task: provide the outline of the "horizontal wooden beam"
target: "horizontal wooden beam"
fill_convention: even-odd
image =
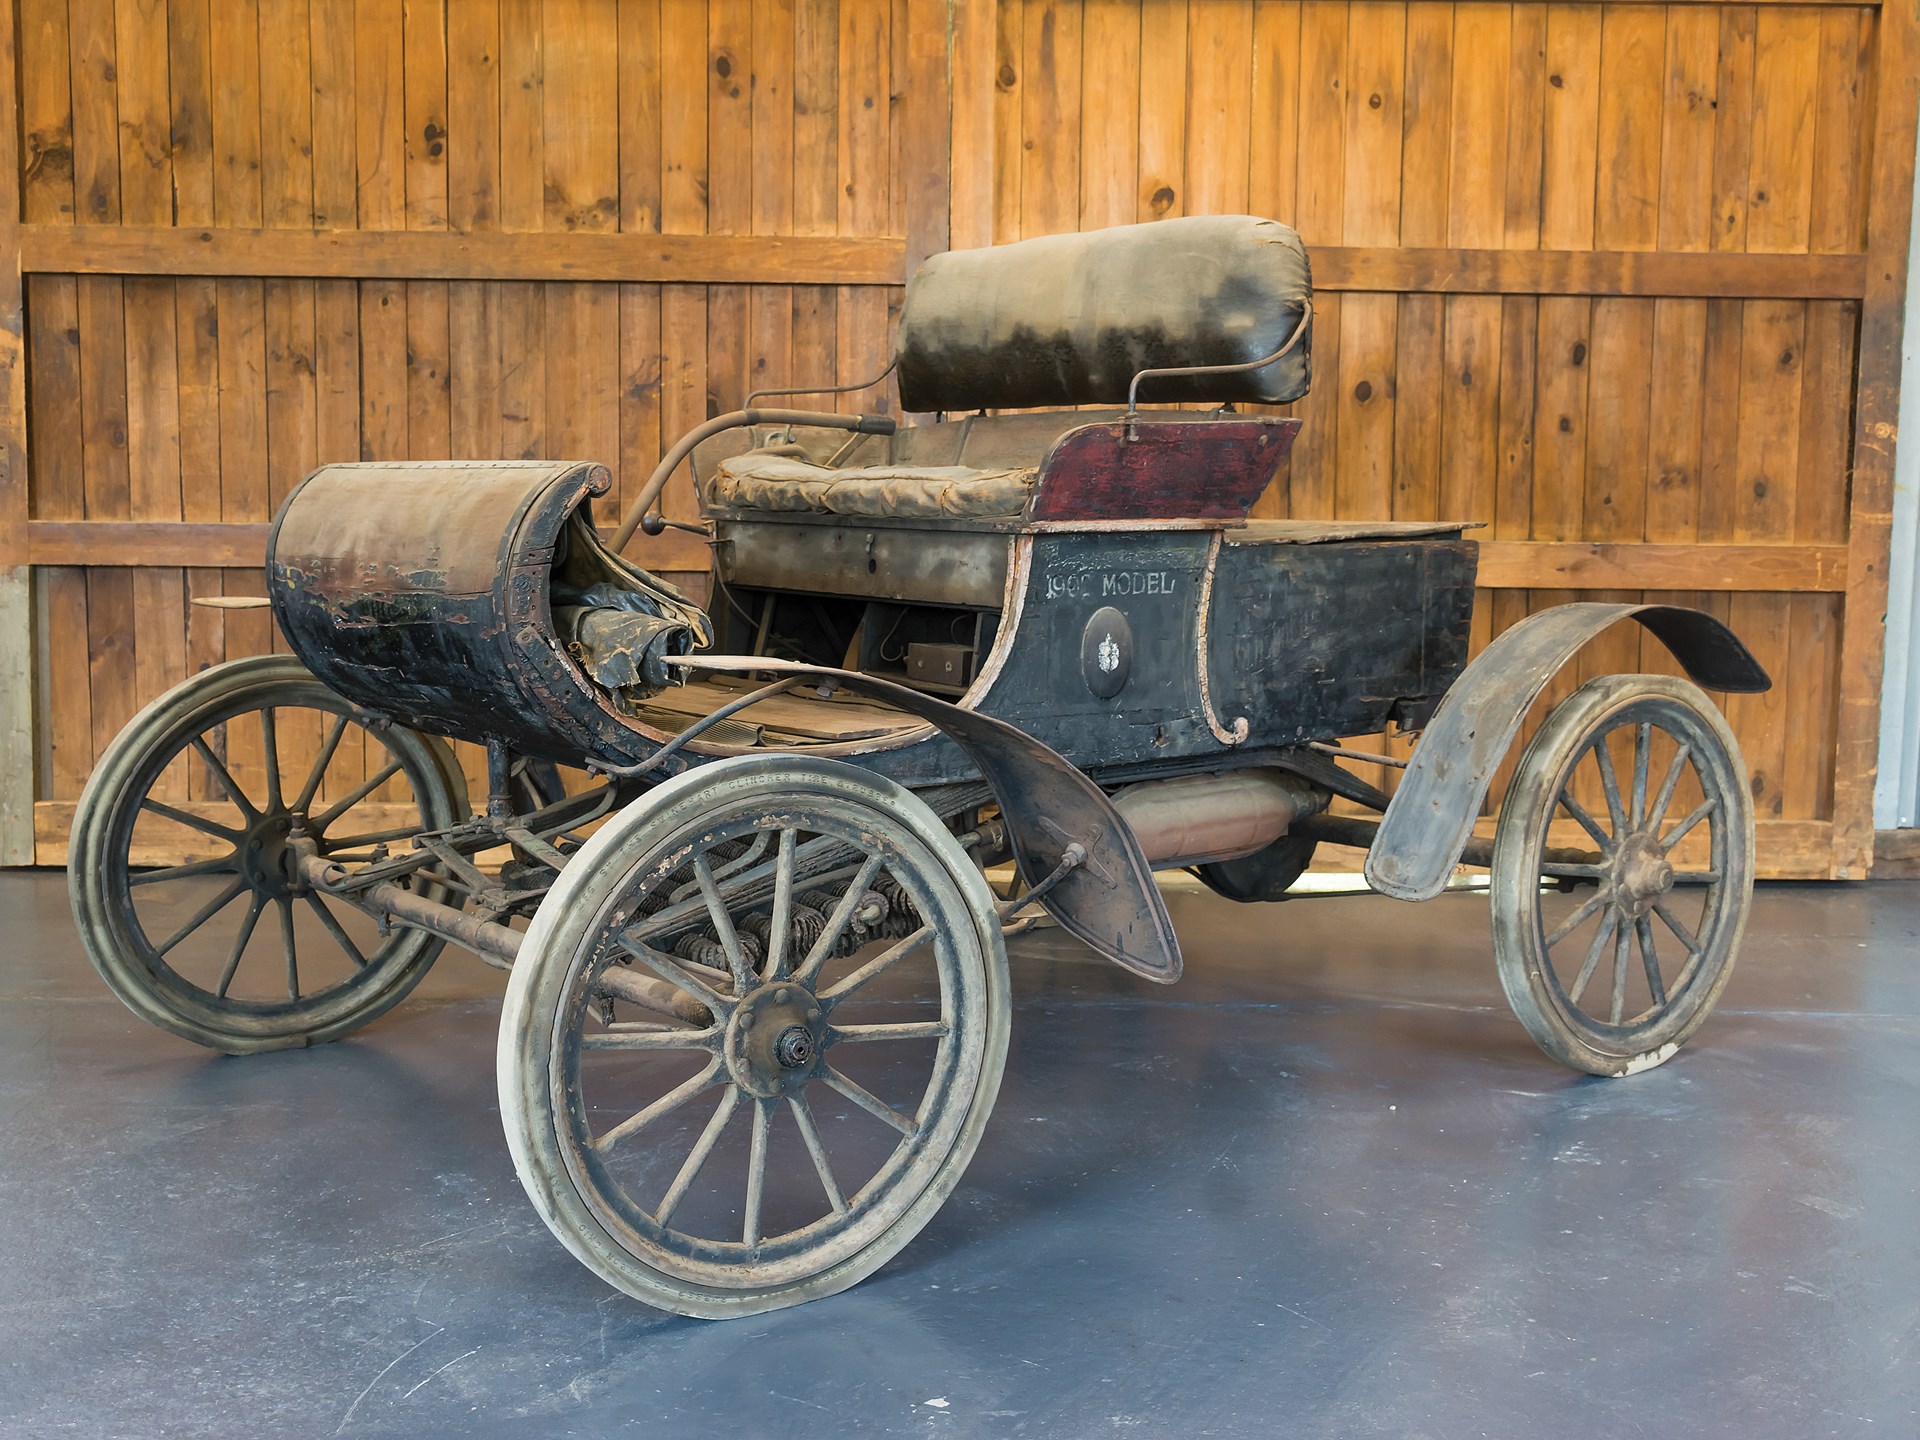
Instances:
[[[1848,551],[1845,545],[1611,543],[1507,541],[1480,542],[1478,585],[1493,589],[1604,589],[1764,592],[1836,592],[1844,590]]]
[[[40,224],[20,226],[22,270],[33,273],[331,278],[890,285],[905,281],[905,240],[894,238],[485,232],[273,230]],[[1767,298],[1856,299],[1865,292],[1865,257],[1858,254],[1776,254],[1468,249],[1320,246],[1311,250],[1316,288],[1326,291]]]
[[[259,569],[264,566],[269,525],[256,523],[93,521],[38,521],[27,524],[28,563],[44,566],[187,567],[226,569]],[[655,571],[706,571],[711,560],[708,546],[696,536],[668,529],[659,537],[638,537],[627,553],[629,559]]]
[[[1844,589],[1847,549],[1842,545],[1768,545],[1480,541],[1479,585],[1491,589],[1631,589],[1760,592],[1836,592]],[[27,524],[29,563],[58,566],[132,566],[254,569],[263,566],[268,525],[236,523],[39,520]],[[657,571],[704,571],[708,564],[708,546],[697,537],[671,529],[658,537],[638,539],[628,558]]]
[[[640,282],[678,283],[896,285],[905,279],[905,240],[885,237],[681,235],[562,232],[331,231],[34,224],[21,226],[21,268],[29,273],[329,278]]]
[[[1439,249],[1323,246],[1310,248],[1314,287],[1321,291],[1728,298],[1858,299],[1865,293],[1866,263],[1862,254],[1775,254],[1486,249]]]

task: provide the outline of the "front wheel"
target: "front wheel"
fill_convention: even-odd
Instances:
[[[1655,675],[1614,675],[1590,680],[1553,710],[1523,753],[1500,813],[1492,861],[1491,896],[1494,947],[1500,982],[1518,1018],[1546,1054],[1577,1070],[1609,1077],[1633,1073],[1665,1062],[1706,1018],[1729,979],[1747,916],[1754,875],[1753,817],[1746,769],[1730,727],[1705,694],[1684,679]]]
[[[929,808],[898,785],[845,764],[770,754],[718,762],[675,777],[612,818],[570,861],[532,921],[512,973],[498,1039],[498,1079],[503,1118],[518,1174],[543,1219],[575,1256],[616,1288],[663,1309],[706,1319],[755,1314],[834,1293],[855,1284],[901,1250],[951,1193],[977,1145],[996,1096],[1009,1037],[1008,977],[998,917],[983,877]]]

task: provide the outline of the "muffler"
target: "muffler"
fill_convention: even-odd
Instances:
[[[1122,789],[1111,798],[1132,829],[1150,863],[1157,869],[1173,869],[1208,861],[1236,858],[1259,850],[1284,835],[1295,822],[1322,809],[1328,797],[1298,776],[1274,768],[1256,768],[1215,775],[1200,775],[1139,783]]]

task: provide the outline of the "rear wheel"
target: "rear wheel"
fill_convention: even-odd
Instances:
[[[1575,1069],[1611,1077],[1664,1063],[1706,1018],[1729,979],[1749,908],[1754,870],[1753,819],[1747,773],[1734,736],[1720,712],[1696,686],[1674,676],[1616,675],[1591,680],[1554,709],[1525,750],[1500,813],[1492,863],[1492,923],[1498,975],[1517,1016],[1546,1054]]]
[[[133,1012],[169,1031],[221,1051],[239,1053],[332,1041],[370,1021],[403,998],[429,969],[443,942],[398,926],[383,934],[359,911],[320,896],[300,882],[292,863],[302,836],[324,856],[360,860],[419,831],[450,827],[470,814],[460,774],[445,744],[397,727],[375,731],[362,723],[351,706],[286,656],[261,656],[209,668],[166,693],[136,716],[104,752],[79,801],[70,843],[68,891],[89,960],[114,992]],[[153,866],[141,854],[155,839],[184,861]]]
[[[502,1113],[519,1177],[548,1225],[579,1259],[617,1288],[663,1309],[708,1319],[759,1313],[841,1291],[888,1261],[933,1217],[973,1155],[997,1093],[1010,1026],[1006,963],[997,914],[982,875],[930,810],[900,786],[845,764],[775,755],[717,762],[669,781],[605,824],[571,861],[534,918],[512,973],[497,1053]]]

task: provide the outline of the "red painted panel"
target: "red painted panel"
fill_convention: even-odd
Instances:
[[[1190,519],[1244,520],[1289,450],[1302,422],[1296,418],[1236,417],[1144,421],[1093,424],[1069,432],[1058,441],[1044,465],[1031,502],[1030,519],[1042,521]]]

